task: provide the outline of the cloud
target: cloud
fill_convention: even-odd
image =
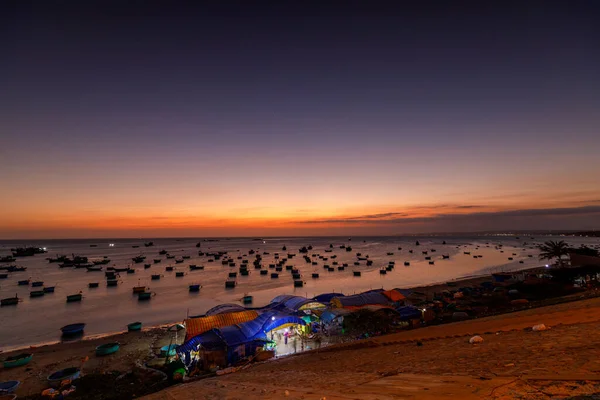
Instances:
[[[448,213],[431,216],[421,217],[410,217],[405,214],[395,213],[387,213],[353,217],[310,220],[302,221],[303,224],[336,224],[340,223],[357,224],[400,224],[425,223],[441,221],[445,220],[449,221],[456,220],[481,220],[487,222],[504,218],[556,217],[578,215],[596,214],[600,213],[600,206],[584,206],[582,207],[556,208],[542,209],[532,209],[512,210],[492,212],[476,212],[465,214],[452,214]],[[399,218],[383,219],[375,219],[374,216],[396,216],[399,214],[404,216]],[[473,208],[477,208],[481,206],[473,206]]]

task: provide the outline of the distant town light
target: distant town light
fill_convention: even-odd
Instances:
[[[549,265],[547,264],[544,266],[547,268],[549,268]]]
[[[110,243],[109,246],[110,247],[114,247],[114,243]]]

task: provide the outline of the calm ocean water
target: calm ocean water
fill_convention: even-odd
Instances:
[[[201,314],[217,304],[240,301],[246,292],[254,296],[254,306],[266,305],[273,297],[282,294],[310,296],[332,291],[350,294],[374,288],[410,287],[447,281],[451,279],[503,270],[513,270],[538,266],[537,250],[528,248],[549,238],[483,236],[473,237],[433,237],[365,237],[341,238],[323,237],[301,238],[270,238],[258,241],[251,239],[222,239],[212,242],[202,242],[200,250],[211,252],[227,251],[237,264],[235,268],[222,265],[220,261],[209,263],[207,256],[199,257],[195,246],[199,239],[160,239],[70,240],[0,241],[0,256],[10,255],[10,247],[31,245],[48,248],[48,254],[19,258],[13,264],[27,267],[27,271],[10,273],[8,279],[0,280],[0,299],[17,295],[24,299],[17,306],[0,307],[0,349],[5,351],[17,347],[55,341],[60,337],[60,327],[70,323],[87,322],[86,335],[103,334],[123,331],[129,322],[140,321],[149,326],[181,321],[188,315]],[[118,287],[106,287],[104,272],[89,272],[85,269],[59,268],[58,263],[48,263],[46,259],[58,254],[87,256],[92,260],[107,256],[111,261],[107,266],[124,267],[134,265],[136,274],[122,273]],[[284,269],[279,279],[271,279],[269,275],[261,275],[251,266],[255,256],[247,253],[251,249],[262,255],[264,268],[275,262],[274,253],[279,252],[282,258],[288,253],[298,254],[287,263],[293,265],[303,274],[304,288],[294,288],[291,274]],[[326,272],[322,264],[332,264],[332,260],[325,261],[312,257],[319,265],[307,264],[298,250],[308,244],[314,247],[307,255],[318,254],[325,256],[337,255],[336,262],[351,264],[345,271]],[[43,281],[46,286],[57,286],[56,291],[39,298],[29,298],[30,286],[17,286],[17,280],[29,279]],[[225,289],[224,284],[230,271],[237,271],[241,261],[237,257],[248,259],[250,264],[250,276],[238,276],[236,289]],[[132,293],[132,286],[147,285],[156,295],[149,301],[140,303]],[[143,264],[133,264],[131,258],[141,254],[147,256],[146,264],[160,257],[162,262],[144,270]],[[561,238],[574,245],[599,245],[599,238]],[[157,253],[163,249],[179,258],[185,255],[191,257],[180,264]],[[363,260],[360,266],[354,266],[357,251],[375,262],[369,268]],[[386,275],[379,275],[379,269],[391,260],[396,261],[396,268]],[[66,295],[83,292],[84,299],[79,303],[66,303]],[[171,265],[186,274],[178,279],[173,272],[166,272],[165,267]],[[201,293],[189,293],[188,284],[197,283],[202,285]],[[421,251],[436,249],[430,255],[436,264],[430,265]],[[205,270],[189,271],[189,264],[205,265]],[[150,281],[151,274],[162,274],[160,281]],[[353,246],[351,253],[341,249],[340,244]],[[88,289],[89,282],[100,282],[97,289]],[[362,277],[353,277],[353,270],[362,270]],[[154,241],[154,247],[143,247],[146,241]],[[311,279],[312,272],[320,273],[320,279]],[[334,247],[331,253],[325,253],[331,243]],[[442,259],[442,254],[450,254],[450,259]],[[501,244],[504,253],[494,247]],[[404,261],[410,261],[410,267],[403,266]],[[417,239],[421,246],[414,246]],[[472,258],[476,254],[484,257]]]

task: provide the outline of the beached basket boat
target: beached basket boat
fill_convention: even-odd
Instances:
[[[253,296],[249,295],[245,295],[242,300],[243,304],[252,304],[253,300]]]
[[[0,394],[8,394],[13,392],[17,389],[21,382],[16,380],[14,380],[10,381],[0,382]]]
[[[128,330],[129,332],[136,331],[140,331],[142,328],[142,322],[141,322],[137,321],[139,322],[134,322],[127,325]]]
[[[73,324],[70,324],[62,327],[61,330],[63,335],[76,335],[82,333],[84,329],[86,324],[84,323],[77,323]]]
[[[74,380],[79,377],[81,372],[79,368],[74,367],[70,367],[55,372],[48,376],[47,379],[49,386],[54,388],[59,387],[62,381],[67,380]]]
[[[97,356],[104,356],[109,355],[115,353],[119,350],[120,346],[121,345],[117,342],[112,342],[114,343],[109,343],[101,345],[96,347],[95,351]]]
[[[23,353],[10,357],[6,358],[3,363],[4,368],[12,368],[22,366],[27,364],[32,360],[33,356],[33,354],[29,353]]]

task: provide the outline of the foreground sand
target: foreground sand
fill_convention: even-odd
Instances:
[[[82,367],[83,374],[102,373],[113,371],[123,372],[133,369],[138,363],[152,358],[154,353],[158,352],[160,347],[168,345],[172,335],[159,327],[151,330],[127,333],[91,340],[84,340],[68,343],[60,343],[51,345],[29,348],[25,350],[2,354],[2,358],[23,352],[34,353],[33,360],[25,367],[10,369],[0,369],[0,381],[19,380],[23,382],[16,393],[20,396],[18,397],[38,394],[48,387],[46,378],[53,372],[68,367]],[[111,356],[101,357],[94,356],[96,346],[111,342],[119,342],[121,346],[119,352]],[[88,361],[82,361],[88,356]]]
[[[175,386],[146,397],[145,400],[174,399],[255,399],[262,398],[319,399],[436,399],[450,397],[465,399],[487,398],[502,399],[522,398],[529,399],[568,398],[579,395],[600,394],[600,299],[596,298],[475,320],[420,329],[329,348],[256,365],[236,373]],[[480,345],[470,345],[467,340],[474,334],[479,334],[486,340]],[[552,329],[534,333],[529,328],[538,323],[544,323]]]

